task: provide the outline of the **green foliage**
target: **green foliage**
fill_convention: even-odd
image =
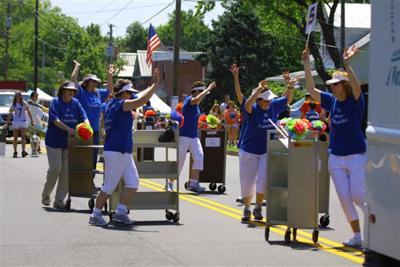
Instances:
[[[76,20],[71,17],[64,15],[59,8],[52,7],[49,1],[41,1],[39,11],[39,34],[38,38],[39,54],[38,86],[51,94],[55,87],[56,89],[62,79],[70,78],[70,74],[73,67],[73,60],[76,59],[82,63],[81,76],[90,73],[95,73],[103,79],[106,79],[106,72],[107,60],[104,52],[107,45],[107,39],[101,35],[100,29],[99,25],[90,24],[86,29],[79,26]],[[34,22],[35,16],[33,12],[35,4],[35,0],[25,0],[22,5],[14,1],[11,1],[12,9],[12,23],[10,31],[9,62],[8,79],[13,80],[26,80],[29,88],[33,88],[33,75],[34,69],[33,65],[34,51]],[[6,14],[7,5],[0,5],[0,14]],[[4,32],[5,24],[0,24],[0,32]],[[0,46],[0,54],[4,55],[4,45]],[[43,57],[45,61],[44,68],[42,64]],[[3,65],[0,73],[3,74]]]
[[[279,63],[279,59],[276,52],[276,41],[274,37],[262,31],[259,26],[259,21],[252,7],[239,3],[231,5],[224,14],[220,16],[219,21],[213,23],[213,31],[208,42],[205,47],[206,54],[200,58],[205,62],[210,62],[212,66],[212,72],[207,76],[208,80],[217,81],[218,88],[209,96],[219,99],[223,99],[223,95],[228,94],[234,99],[233,79],[229,69],[232,63],[238,64],[240,68],[240,81],[242,90],[244,95],[248,96],[253,88],[256,87],[259,81],[269,76],[275,75],[280,72]],[[210,110],[209,106],[213,103],[213,99],[208,99],[205,105],[205,110]]]
[[[268,82],[268,85],[269,87],[276,95],[281,96],[286,89],[286,86],[283,85],[278,83],[272,82]],[[301,90],[300,88],[296,88],[295,90],[294,88],[294,95],[293,99],[292,104],[296,102],[305,96],[306,92],[305,90]]]
[[[147,47],[147,30],[143,27],[141,23],[135,21],[128,26],[126,30],[126,36],[122,38],[117,39],[116,42],[118,46],[119,46],[121,51],[128,52],[132,52],[136,53],[137,50],[145,50]]]
[[[210,34],[210,29],[204,24],[202,16],[195,16],[193,10],[187,11],[181,11],[181,47],[186,50],[191,51],[197,51],[201,50],[209,38]],[[175,32],[175,13],[169,14],[169,21],[164,25],[157,27],[156,31],[164,45],[169,46],[173,46],[174,42]]]

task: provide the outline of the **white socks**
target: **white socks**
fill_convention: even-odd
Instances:
[[[119,214],[126,214],[127,210],[127,206],[123,204],[118,204],[116,209],[116,213]]]
[[[101,216],[102,210],[103,209],[94,208],[93,210],[92,217],[94,217]]]

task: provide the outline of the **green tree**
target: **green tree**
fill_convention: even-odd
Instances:
[[[121,51],[128,52],[132,52],[136,53],[137,50],[145,50],[147,46],[147,32],[140,23],[136,21],[129,25],[126,30],[126,36],[122,38],[117,39],[117,43],[120,48]]]
[[[195,16],[193,10],[187,11],[181,11],[181,47],[189,51],[197,51],[201,50],[209,38],[210,34],[210,29],[204,23],[202,16]],[[175,12],[169,15],[169,21],[164,25],[159,26],[156,30],[163,44],[167,46],[173,46],[174,42],[175,34]]]
[[[240,78],[242,89],[245,95],[250,95],[252,88],[256,87],[259,81],[269,76],[280,72],[279,63],[280,60],[275,52],[276,48],[276,41],[274,37],[269,34],[262,31],[260,27],[259,21],[252,7],[238,2],[229,6],[229,9],[220,16],[218,21],[213,21],[213,29],[209,41],[205,47],[205,53],[201,58],[205,63],[210,62],[212,66],[212,71],[207,78],[217,82],[219,89],[212,94],[215,98],[221,100],[224,94],[230,94],[233,98],[233,82],[232,75],[229,70],[230,65],[235,62],[240,66]],[[207,102],[209,106],[213,100]]]

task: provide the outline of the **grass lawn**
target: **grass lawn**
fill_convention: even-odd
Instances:
[[[227,151],[232,152],[236,152],[236,153],[240,150],[236,147],[238,146],[233,146],[227,145],[226,148]]]

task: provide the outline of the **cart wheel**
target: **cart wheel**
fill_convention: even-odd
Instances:
[[[327,214],[326,214],[320,217],[320,226],[323,227],[327,227],[329,225],[330,221],[330,216]]]
[[[91,211],[93,211],[93,210],[95,206],[95,202],[94,198],[90,198],[88,201],[88,206]]]
[[[214,183],[210,183],[209,185],[209,189],[213,191],[215,191],[217,187],[218,186]]]
[[[185,182],[184,186],[187,191],[189,184],[188,180],[187,182]]]
[[[110,223],[112,221],[113,217],[113,212],[111,212],[108,214],[109,216]]]
[[[71,200],[72,199],[68,198],[65,205],[65,210],[70,210],[71,206]]]
[[[226,191],[226,189],[225,185],[219,185],[218,188],[218,192],[222,194]]]
[[[173,221],[174,223],[178,223],[180,218],[180,216],[179,212],[176,212],[173,216]]]
[[[296,241],[297,235],[297,228],[293,228],[293,230],[292,237],[294,241]]]
[[[290,237],[291,237],[291,233],[290,229],[287,229],[285,233],[284,239],[287,244],[289,244],[291,240]]]
[[[268,241],[269,239],[270,228],[268,227],[266,227],[265,230],[265,241]]]
[[[167,220],[172,220],[173,218],[173,213],[169,211],[166,211],[166,215],[165,213],[166,217]]]
[[[128,209],[126,210],[128,215],[130,214],[130,210]]]
[[[318,230],[314,230],[312,234],[312,239],[315,244],[319,243],[318,242],[318,238],[319,232]]]

